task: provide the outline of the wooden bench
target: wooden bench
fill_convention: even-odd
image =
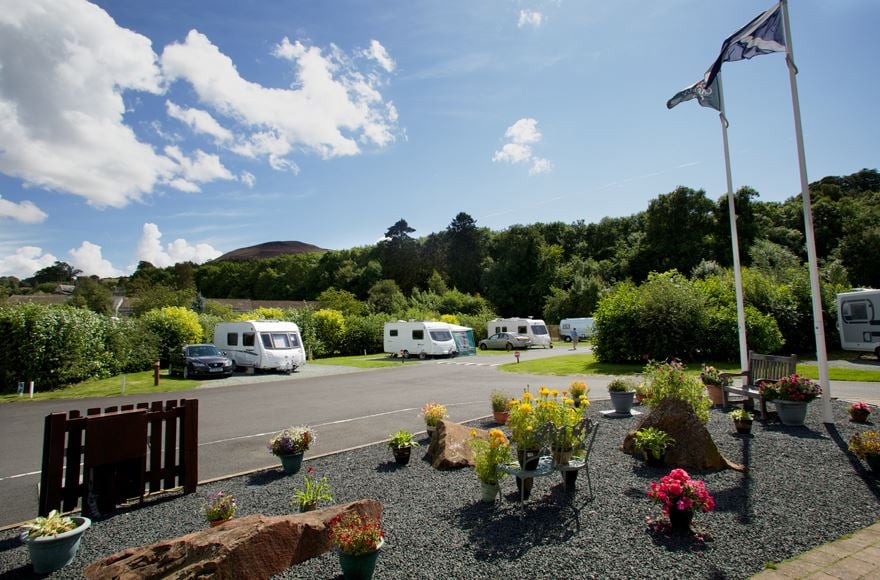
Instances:
[[[766,402],[760,392],[759,388],[762,383],[774,382],[783,377],[796,373],[797,355],[785,356],[759,354],[749,350],[748,361],[749,368],[739,373],[721,373],[722,381],[728,384],[733,377],[744,377],[740,385],[730,384],[722,385],[722,400],[725,408],[730,404],[729,395],[732,394],[746,397],[745,401],[750,402],[754,399],[759,402],[760,411],[763,419],[767,418]]]

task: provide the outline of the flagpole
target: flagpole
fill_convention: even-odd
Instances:
[[[748,369],[748,352],[744,308],[744,299],[741,272],[737,227],[736,223],[737,219],[735,208],[728,138],[728,123],[726,119],[721,74],[717,75],[717,85],[719,96],[720,109],[719,118],[721,123],[726,174],[728,204],[731,233],[735,286],[740,358],[740,368],[744,370]]]
[[[796,78],[797,72],[794,60],[787,0],[780,0],[782,7],[787,57],[794,115],[805,225],[805,232],[811,289],[817,360],[819,369],[819,381],[822,388],[822,403],[823,423],[830,424],[834,422],[833,411],[831,405],[831,393],[824,330],[822,307],[811,205],[811,200],[807,175],[800,110]]]

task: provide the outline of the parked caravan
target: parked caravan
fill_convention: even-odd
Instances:
[[[456,344],[449,324],[441,322],[423,321],[398,321],[385,323],[384,328],[384,351],[395,357],[399,355],[405,358],[416,356],[422,359],[438,356],[453,356],[457,354]]]
[[[213,343],[229,357],[237,368],[252,368],[256,370],[275,370],[290,373],[305,363],[306,355],[298,326],[292,322],[272,320],[246,320],[248,321],[218,323],[215,327]]]
[[[559,333],[561,337],[566,343],[572,341],[571,333],[573,328],[577,330],[579,340],[583,340],[592,336],[594,331],[594,318],[590,317],[585,317],[581,318],[568,318],[560,320],[560,326]]]
[[[870,289],[860,289],[850,292],[841,293],[837,295],[838,327],[841,341],[841,347],[845,350],[873,352],[880,358],[880,290]]]
[[[539,346],[553,348],[550,336],[546,325],[543,320],[530,318],[498,318],[489,321],[487,325],[488,335],[491,336],[498,333],[506,332],[529,336],[531,338],[533,346]]]

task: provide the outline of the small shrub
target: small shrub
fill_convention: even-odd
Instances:
[[[699,378],[687,374],[684,365],[677,362],[665,363],[657,363],[652,361],[647,364],[645,368],[646,381],[653,395],[646,401],[649,407],[654,408],[666,399],[675,399],[683,401],[689,405],[695,414],[704,424],[708,422],[711,403],[709,399],[704,396],[704,386]]]

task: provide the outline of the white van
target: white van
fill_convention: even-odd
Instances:
[[[405,358],[412,356],[418,356],[421,360],[431,356],[455,356],[457,352],[456,344],[449,324],[441,322],[425,321],[401,321],[389,322],[384,324],[384,351],[395,357],[399,355]]]
[[[488,336],[503,332],[507,332],[529,336],[532,340],[532,346],[539,346],[553,348],[550,336],[546,325],[543,320],[530,318],[497,318],[489,321],[487,325]]]
[[[837,327],[839,331],[842,349],[855,351],[874,352],[880,359],[880,290],[870,289],[859,289],[854,291],[837,294],[837,308],[838,316]]]
[[[306,359],[305,351],[298,326],[293,322],[272,320],[246,320],[248,321],[218,323],[215,327],[214,336],[214,344],[230,358],[236,367],[257,370],[276,370],[291,373],[304,364]]]
[[[560,326],[559,333],[562,339],[566,342],[571,342],[571,332],[573,328],[577,330],[579,340],[584,340],[592,336],[594,332],[594,318],[590,317],[583,317],[581,318],[568,318],[560,320]]]

